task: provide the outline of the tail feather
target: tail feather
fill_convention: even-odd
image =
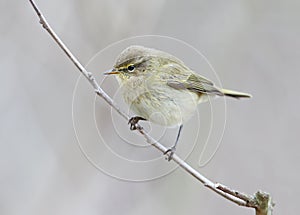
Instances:
[[[226,96],[232,97],[237,99],[242,98],[250,98],[253,96],[250,94],[241,92],[230,90],[224,89],[219,90]]]

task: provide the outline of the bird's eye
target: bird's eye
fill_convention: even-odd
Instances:
[[[127,68],[129,72],[133,72],[135,68],[134,65],[129,65]]]

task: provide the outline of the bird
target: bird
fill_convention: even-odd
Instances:
[[[231,90],[223,89],[217,86],[210,80],[192,70],[188,67],[178,58],[166,52],[155,49],[137,45],[133,45],[128,47],[121,52],[117,58],[113,67],[110,71],[105,73],[105,75],[115,75],[118,82],[122,89],[123,100],[130,106],[130,110],[137,115],[130,118],[129,122],[131,130],[136,130],[139,120],[146,120],[156,124],[168,127],[179,126],[175,144],[163,153],[168,155],[167,160],[171,160],[175,152],[184,123],[190,119],[196,111],[198,104],[205,102],[212,98],[225,96],[237,99],[244,98],[250,98],[251,94]]]

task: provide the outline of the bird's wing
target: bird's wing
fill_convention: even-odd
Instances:
[[[180,65],[176,65],[172,64],[172,66],[168,66],[164,68],[168,71],[164,74],[168,74],[169,77],[167,81],[167,85],[175,89],[179,90],[186,89],[196,93],[198,93],[213,94],[222,96],[224,94],[215,86],[214,86],[213,82],[200,75],[197,74],[185,67],[183,68],[178,68],[182,66]]]

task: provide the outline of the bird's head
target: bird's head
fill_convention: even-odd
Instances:
[[[129,80],[132,77],[146,77],[156,72],[159,67],[161,63],[160,56],[160,52],[154,49],[148,48],[141,46],[131,46],[122,51],[121,53],[117,58],[112,70],[104,74],[109,75],[114,74],[118,76],[118,78],[121,82]]]

